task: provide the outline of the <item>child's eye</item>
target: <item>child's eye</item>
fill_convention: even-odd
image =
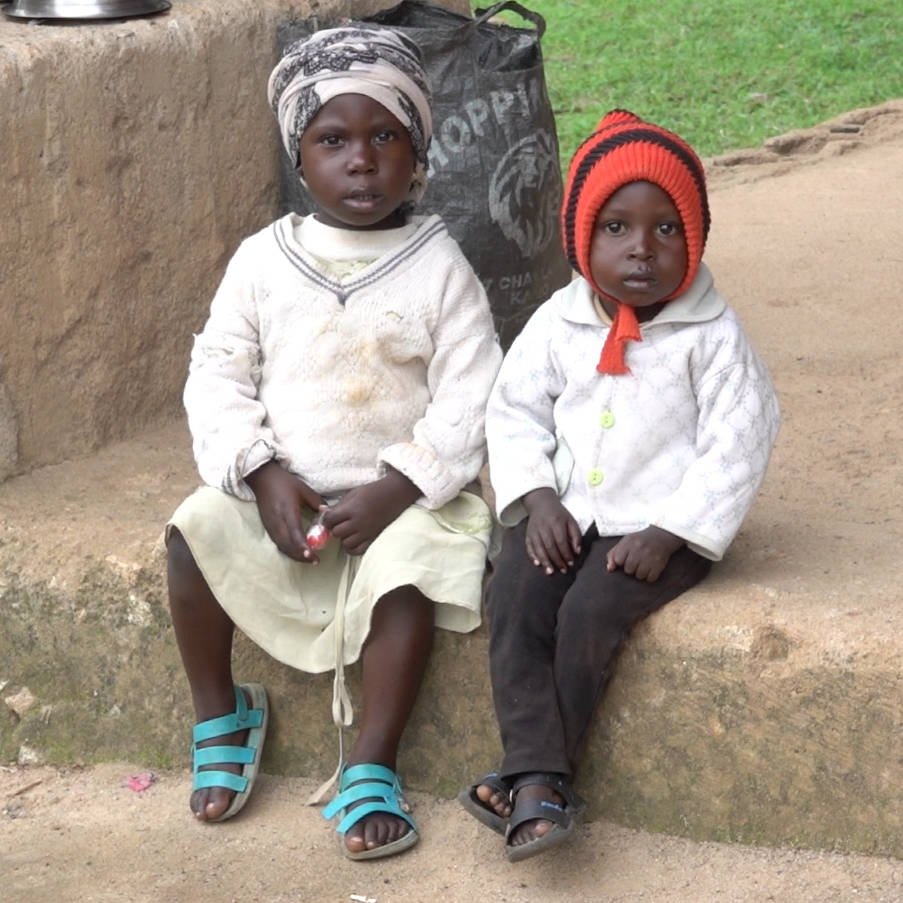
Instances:
[[[666,222],[659,225],[659,233],[664,236],[669,237],[680,233],[680,224],[673,222]]]
[[[324,134],[319,139],[319,143],[323,145],[333,147],[338,146],[342,143],[342,139],[338,135],[332,134]]]
[[[622,235],[626,230],[626,225],[621,221],[608,221],[601,224],[601,230],[607,234],[612,235]]]
[[[380,131],[375,137],[373,142],[378,143],[386,143],[397,139],[398,135],[394,130],[387,130]]]

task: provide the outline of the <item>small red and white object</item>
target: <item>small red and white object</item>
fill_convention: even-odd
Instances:
[[[306,541],[309,548],[314,551],[319,551],[326,545],[330,538],[330,533],[323,523],[323,518],[327,509],[320,511],[308,530],[306,536]]]
[[[135,792],[142,792],[147,789],[155,783],[157,779],[155,774],[151,772],[147,772],[136,775],[129,776],[124,782],[124,785]]]

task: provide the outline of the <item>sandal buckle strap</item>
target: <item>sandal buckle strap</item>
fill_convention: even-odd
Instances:
[[[194,727],[192,733],[193,741],[197,743],[243,730],[262,727],[264,714],[261,708],[249,708],[243,692],[236,686],[236,710],[230,713],[198,723]]]
[[[194,778],[193,789],[218,788],[225,788],[238,793],[245,792],[249,783],[246,777],[228,772],[211,770],[196,773]]]
[[[343,769],[340,782],[340,790],[345,791],[350,785],[365,779],[378,781],[396,788],[400,791],[400,780],[394,771],[385,766],[367,763],[347,766]]]
[[[397,774],[387,767],[370,763],[346,767],[342,772],[340,783],[340,791],[322,811],[324,818],[331,819],[340,813],[344,813],[336,829],[342,835],[368,815],[379,812],[399,817],[405,821],[416,831],[416,826],[410,815],[411,807],[402,793],[400,780]]]
[[[198,767],[216,764],[248,764],[254,761],[256,756],[256,750],[249,747],[227,746],[213,746],[202,748],[195,748],[193,753],[196,772]]]

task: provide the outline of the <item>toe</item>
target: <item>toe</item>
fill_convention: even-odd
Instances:
[[[509,842],[512,846],[516,846],[530,842],[544,836],[553,827],[553,823],[549,821],[541,819],[537,819],[526,822],[518,827],[511,837]]]
[[[203,819],[203,811],[207,796],[207,791],[203,790],[193,791],[190,797],[189,803],[192,814],[199,819]]]
[[[349,852],[354,853],[358,853],[363,852],[366,848],[365,841],[363,835],[363,825],[358,824],[345,833],[345,845]]]
[[[398,840],[406,834],[410,829],[407,823],[400,819],[394,818],[390,826],[389,835],[386,842],[393,842]]]
[[[489,808],[502,818],[510,817],[511,807],[507,796],[496,791],[488,785],[482,784],[477,787],[476,794],[479,800],[488,808]]]
[[[490,802],[497,814],[498,814],[505,818],[510,817],[512,809],[509,797],[506,795],[495,793],[492,797]]]
[[[205,813],[207,820],[215,820],[224,814],[228,808],[234,796],[234,793],[224,788],[212,788],[209,795],[205,808]]]
[[[190,807],[196,818],[202,821],[212,821],[220,817],[228,808],[234,795],[231,791],[224,788],[211,788],[195,791],[190,798]]]
[[[380,820],[375,817],[368,817],[363,824],[363,837],[364,845],[368,850],[376,847],[384,843],[384,833],[381,829],[383,826]]]

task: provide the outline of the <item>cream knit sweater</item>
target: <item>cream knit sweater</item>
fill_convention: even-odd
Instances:
[[[431,509],[441,507],[478,475],[485,456],[484,417],[486,402],[501,359],[486,295],[473,271],[439,217],[417,217],[396,235],[330,228],[319,224],[298,233],[316,236],[318,248],[302,248],[295,235],[300,219],[291,213],[243,242],[228,265],[203,331],[195,339],[184,397],[199,472],[206,483],[249,501],[254,496],[243,478],[273,457],[323,495],[330,496],[381,477],[387,464],[404,473],[424,493],[420,503]],[[340,261],[377,256],[372,262],[341,279],[322,264],[324,255]]]

